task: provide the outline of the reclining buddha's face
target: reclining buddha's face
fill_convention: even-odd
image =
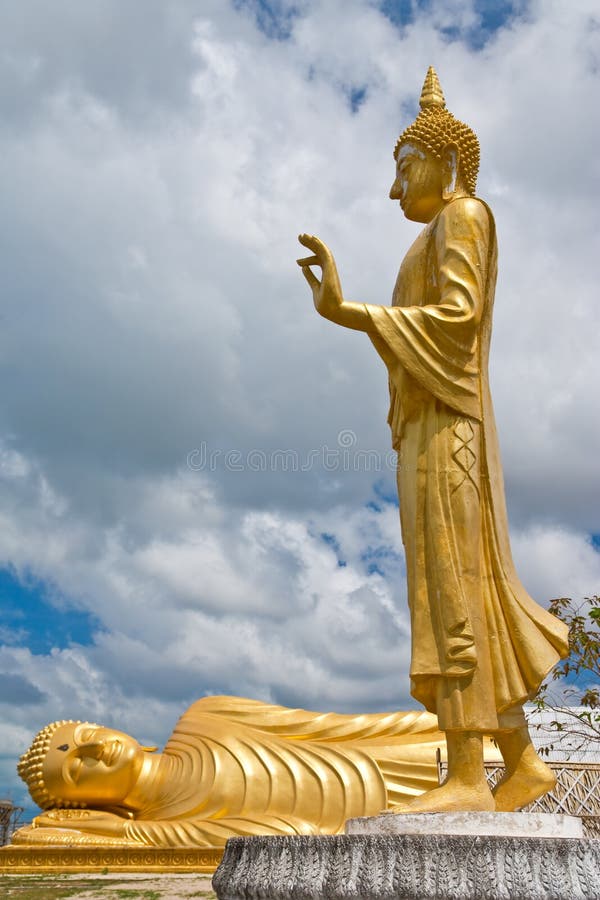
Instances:
[[[138,779],[144,758],[144,750],[134,738],[122,732],[88,723],[69,723],[58,728],[54,733],[43,763],[43,776],[46,787],[50,794],[63,800],[83,802],[89,805],[118,805],[125,800]]]

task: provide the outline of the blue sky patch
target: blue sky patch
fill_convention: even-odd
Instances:
[[[268,38],[281,41],[289,39],[295,20],[299,14],[299,10],[293,5],[289,6],[279,0],[233,0],[234,7],[239,10],[246,9],[253,12],[257,26]]]
[[[47,699],[46,695],[24,677],[18,673],[0,672],[0,702],[4,703],[13,704],[17,706],[34,705]]]
[[[526,12],[529,0],[474,0],[473,8],[477,16],[477,24],[467,29],[461,28],[458,22],[441,29],[443,36],[450,42],[462,40],[473,49],[482,49],[498,30],[507,26],[516,18]],[[381,0],[380,9],[392,23],[401,29],[411,24],[419,14],[426,14],[432,8],[432,0]]]
[[[28,647],[32,653],[39,654],[49,653],[52,648],[63,649],[74,643],[86,646],[93,644],[93,634],[99,627],[99,621],[89,613],[69,607],[59,608],[51,602],[52,589],[42,581],[29,576],[21,582],[11,570],[0,568],[0,605],[2,628],[1,637],[4,642]]]
[[[526,10],[528,3],[524,0],[475,0],[474,7],[479,19],[478,26],[469,30],[466,36],[467,42],[472,48],[477,50],[483,48],[499,29],[509,26],[513,20]]]
[[[385,505],[393,505],[399,508],[399,504],[397,490],[392,483],[384,479],[381,479],[373,484],[374,498],[365,503],[366,508],[376,513],[380,513]]]
[[[384,479],[381,479],[373,484],[373,489],[377,499],[384,503],[399,506],[398,496],[396,486]]]
[[[402,558],[402,555],[392,547],[383,545],[381,546],[369,546],[361,555],[361,560],[364,564],[369,575],[377,574],[384,578],[390,573],[387,570],[390,564],[394,568]]]
[[[330,546],[335,553],[337,557],[338,563],[338,567],[346,567],[347,564],[346,561],[341,558],[341,549],[339,543],[333,534],[324,532],[320,534],[321,539],[329,546]]]
[[[481,30],[489,32],[493,32],[509,24],[516,16],[521,15],[525,12],[529,3],[524,0],[475,0],[474,7],[476,12],[480,18]]]
[[[413,2],[413,0],[383,0],[380,7],[382,11],[397,27],[401,28],[413,22],[415,17],[415,8],[421,8],[428,5],[422,2]]]
[[[449,41],[463,40],[476,50],[482,48],[496,31],[507,25],[527,8],[528,0],[475,0],[474,9],[478,19],[477,25],[464,31],[458,24],[445,27],[442,32]],[[289,4],[280,0],[233,0],[234,7],[239,10],[247,10],[253,13],[257,27],[270,39],[285,41],[291,36],[295,21],[300,14],[299,8],[293,3]],[[413,23],[419,14],[426,14],[431,8],[432,0],[380,0],[379,7],[382,13],[397,27],[401,29]]]
[[[349,90],[348,94],[350,106],[353,113],[357,113],[360,108],[365,101],[367,96],[367,86],[362,86],[360,87],[353,87]]]

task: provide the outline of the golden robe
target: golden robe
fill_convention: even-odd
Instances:
[[[411,687],[412,695],[438,716],[440,728],[490,732],[509,726],[511,710],[533,696],[547,673],[568,651],[567,627],[532,600],[517,577],[510,550],[502,473],[488,377],[488,361],[497,266],[497,246],[494,219],[487,205],[475,198],[459,198],[448,204],[420,234],[402,262],[390,307],[367,306],[374,328],[370,339],[388,367],[391,400],[389,418],[393,444],[399,455],[397,477],[412,629]]]
[[[358,715],[307,712],[234,697],[206,697],[193,704],[181,717],[162,754],[159,788],[147,805],[124,825],[127,840],[154,846],[222,846],[231,835],[335,833],[341,831],[348,817],[372,815],[437,785],[436,749],[445,745],[435,717],[421,711]]]

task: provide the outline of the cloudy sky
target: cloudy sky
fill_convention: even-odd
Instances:
[[[175,0],[24,0],[0,4],[0,268],[2,280],[0,434],[0,794],[25,801],[14,765],[36,729],[57,718],[92,718],[162,745],[185,705],[207,693],[232,693],[312,708],[358,711],[411,707],[403,562],[388,429],[386,372],[367,338],[319,319],[296,264],[298,231],[314,232],[331,244],[348,299],[388,304],[399,262],[417,231],[388,199],[395,137],[413,119],[427,66],[436,65],[450,110],[475,128],[483,145],[479,192],[493,207],[499,228],[500,258],[491,375],[504,462],[514,554],[525,585],[539,601],[600,592],[598,341],[600,20],[594,0]]]

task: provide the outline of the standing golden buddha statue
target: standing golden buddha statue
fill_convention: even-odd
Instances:
[[[391,404],[388,420],[398,458],[397,475],[412,631],[411,692],[438,720],[448,744],[448,776],[443,785],[415,798],[401,812],[442,812],[452,810],[515,811],[548,791],[556,780],[532,747],[522,704],[534,696],[545,675],[568,650],[567,627],[533,601],[517,577],[511,555],[501,466],[488,378],[488,361],[497,261],[495,221],[487,204],[474,196],[479,163],[479,141],[471,129],[448,112],[436,72],[429,68],[421,95],[419,115],[400,137],[395,146],[396,176],[389,197],[398,201],[407,219],[426,224],[402,262],[390,307],[345,301],[332,252],[318,238],[304,234],[298,238],[314,255],[297,260],[311,288],[316,310],[332,322],[367,333],[388,368]],[[483,735],[495,738],[506,764],[506,774],[492,794],[484,777]],[[321,267],[321,281],[310,267]]]

